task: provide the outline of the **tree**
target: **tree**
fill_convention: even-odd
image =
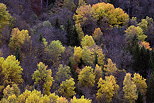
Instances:
[[[40,92],[36,90],[34,90],[34,92],[33,90],[27,98],[25,103],[39,103],[41,96],[42,98],[41,92]]]
[[[4,96],[3,94],[4,99],[5,98],[9,98],[7,97],[14,95],[18,96],[20,94],[20,90],[16,84],[11,85],[13,86],[8,85],[3,91]]]
[[[23,70],[20,65],[20,63],[17,59],[16,61],[16,57],[12,55],[10,56],[9,56],[5,59],[1,57],[2,61],[0,65],[2,66],[0,66],[2,71],[1,73],[3,76],[3,81],[2,81],[4,85],[13,84],[19,84],[23,82],[22,75],[21,75]]]
[[[124,25],[128,22],[129,18],[128,14],[125,13],[122,9],[118,8],[113,8],[115,7],[111,4],[102,2],[102,3],[93,4],[92,6],[90,5],[85,5],[81,6],[76,10],[76,14],[74,15],[74,19],[76,23],[81,23],[82,26],[86,21],[91,20],[96,20],[99,24],[99,21],[103,19],[106,22],[111,26],[120,26]]]
[[[41,87],[38,89],[41,89],[43,93],[49,95],[50,93],[50,89],[52,85],[53,80],[52,73],[51,69],[48,69],[47,71],[47,66],[45,66],[45,64],[41,62],[37,65],[38,69],[33,73],[32,78],[33,78],[35,82],[33,82],[37,85],[39,86],[37,87]]]
[[[103,67],[104,66],[104,62],[105,56],[103,52],[102,48],[96,45],[95,47],[94,45],[93,51],[95,54],[96,60],[94,60],[98,63],[97,64]]]
[[[147,88],[146,79],[143,78],[140,74],[136,73],[135,73],[133,78],[132,79],[135,84],[136,84],[138,92],[142,95],[145,96],[146,94]]]
[[[80,47],[76,47],[75,45],[74,50],[74,52],[73,56],[76,63],[79,63],[81,58],[82,58],[82,48]]]
[[[89,66],[85,66],[81,71],[78,76],[78,82],[81,87],[93,87],[95,83],[95,74],[93,70],[94,69]]]
[[[115,7],[111,4],[102,2],[103,3],[99,3],[92,5],[93,17],[98,21],[99,21],[103,18],[104,20],[106,17],[106,22],[111,26],[117,26],[124,25],[128,22],[129,18],[128,14],[127,14],[120,8],[113,8]]]
[[[124,98],[130,102],[131,103],[135,102],[136,99],[137,101],[138,96],[137,92],[137,88],[131,77],[131,74],[130,73],[126,73],[126,75],[124,79],[123,84],[124,85],[123,88],[124,94]]]
[[[105,100],[107,103],[111,102],[113,97],[114,97],[115,93],[116,95],[119,88],[119,85],[116,84],[116,80],[114,76],[110,75],[111,76],[106,76],[104,81],[101,77],[99,80],[98,84],[98,88],[99,88],[96,95],[98,96],[96,97],[99,102],[100,100],[100,102]]]
[[[27,98],[28,98],[29,95],[30,97],[31,91],[25,90],[23,93],[18,96],[18,102],[21,103],[25,103]]]
[[[73,0],[64,0],[64,5],[63,6],[73,11],[75,9],[76,5],[75,5]]]
[[[85,0],[79,0],[78,3],[78,7],[85,5],[86,5],[86,4]]]
[[[58,68],[58,72],[56,73],[55,82],[59,85],[63,82],[61,81],[66,81],[64,80],[69,79],[71,78],[71,74],[70,67],[65,65],[60,64]]]
[[[95,45],[95,41],[94,41],[92,36],[85,35],[87,36],[83,37],[81,43],[82,47],[88,46],[92,46]]]
[[[56,102],[57,103],[69,103],[67,99],[63,97],[59,97]]]
[[[75,88],[74,84],[75,85],[74,79],[72,78],[69,79],[67,79],[67,80],[62,82],[60,85],[59,89],[58,90],[59,94],[67,98],[69,98],[75,95],[76,94],[74,90]]]
[[[50,102],[52,103],[56,103],[56,102],[59,97],[59,96],[54,93],[51,93],[49,96]]]
[[[76,23],[75,26],[77,34],[78,32],[78,38],[80,42],[84,36],[84,32],[83,31],[80,23]]]
[[[61,59],[62,52],[63,54],[65,50],[65,48],[59,40],[54,41],[56,40],[52,41],[48,46],[45,47],[46,61],[48,57],[48,59],[51,63],[52,62],[53,65],[56,66],[59,64],[59,60]]]
[[[29,30],[21,30],[21,31],[17,28],[13,28],[15,29],[12,29],[10,41],[9,45],[10,49],[14,50],[15,52],[17,49],[21,49],[21,48],[26,41],[30,41],[31,36],[30,38],[28,31]]]
[[[150,43],[145,41],[142,42],[141,43],[140,41],[139,46],[143,47],[148,50],[151,51],[153,49],[150,47]]]
[[[101,77],[102,78],[103,73],[102,68],[102,67],[97,64],[96,64],[94,72],[95,72],[96,78],[97,83]]]
[[[94,65],[95,59],[95,54],[91,49],[87,47],[83,47],[82,52],[82,60],[85,65]]]
[[[107,75],[111,75],[109,74],[114,75],[112,74],[116,73],[117,69],[118,70],[116,66],[116,63],[115,65],[109,57],[107,60],[107,65],[104,65],[104,70],[105,70]]]
[[[83,25],[87,20],[92,19],[93,19],[92,14],[93,13],[92,10],[91,5],[82,5],[84,6],[79,6],[81,7],[77,8],[76,13],[73,18],[74,18],[75,22],[75,24],[80,25],[80,29],[82,24]],[[81,0],[81,1],[82,1],[83,0]]]
[[[7,25],[9,25],[12,18],[8,11],[7,12],[7,8],[5,4],[1,3],[0,4],[0,32],[2,29],[3,28]]]
[[[145,32],[146,32],[148,28],[148,21],[146,19],[142,19],[140,23],[136,24]]]
[[[84,96],[83,96],[80,98],[79,99],[74,96],[73,99],[70,100],[70,103],[91,103],[93,101],[91,100],[84,98]]]
[[[94,37],[95,42],[99,42],[101,38],[101,37],[103,34],[100,28],[95,28],[94,33],[92,35],[93,39]]]
[[[131,25],[133,26],[128,27],[126,31],[125,29],[126,35],[126,36],[128,39],[132,39],[136,36],[139,41],[144,41],[147,37],[143,32],[143,31],[139,26],[135,26]]]

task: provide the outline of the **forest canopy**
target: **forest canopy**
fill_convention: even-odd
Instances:
[[[154,101],[154,48],[154,20],[154,1],[139,0],[135,1],[125,0],[124,1],[118,0],[43,0],[1,0],[0,3],[0,78],[0,103],[153,103]]]

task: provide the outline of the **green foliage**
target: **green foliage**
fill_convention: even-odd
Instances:
[[[85,66],[81,71],[78,76],[78,82],[81,87],[93,87],[95,83],[95,74],[93,68],[92,68],[89,66]]]
[[[115,65],[109,57],[107,60],[107,65],[104,66],[104,71],[106,71],[106,75],[110,75],[116,73],[116,72],[118,69],[117,70],[116,63]]]
[[[67,79],[67,80],[62,82],[60,85],[59,89],[58,90],[59,94],[67,98],[69,98],[75,95],[76,94],[74,90],[75,88],[74,84],[75,85],[74,79],[72,78],[69,79]]]
[[[80,63],[80,59],[82,58],[82,48],[80,47],[74,47],[74,52],[73,56],[76,63]]]
[[[142,19],[140,23],[136,24],[145,32],[146,32],[148,28],[148,21],[146,19]]]
[[[50,22],[51,21],[44,21],[43,24],[44,27],[51,27],[52,26]]]
[[[85,5],[86,5],[86,1],[84,0],[79,0],[78,3],[78,7]]]
[[[2,82],[4,85],[13,84],[19,84],[23,82],[22,75],[21,74],[23,70],[20,65],[20,63],[17,59],[16,61],[16,57],[12,55],[10,56],[9,56],[5,59],[1,57],[0,62],[1,60],[0,66],[2,71],[1,74],[3,77]]]
[[[96,60],[94,61],[96,61],[98,65],[103,66],[104,66],[104,62],[105,56],[103,52],[101,47],[97,46],[96,45],[93,49],[93,53],[94,51],[95,53]]]
[[[130,73],[126,73],[126,75],[124,79],[123,84],[124,85],[123,88],[124,94],[124,98],[131,103],[135,102],[135,99],[136,101],[138,97],[136,84],[134,83],[131,77],[131,74]]]
[[[52,85],[53,80],[52,73],[51,69],[48,69],[47,71],[47,66],[45,66],[45,64],[41,62],[37,65],[38,67],[38,69],[33,73],[32,78],[33,78],[35,82],[34,83],[40,87],[42,88],[40,89],[44,92],[42,93],[49,95],[50,93],[50,89]]]
[[[56,102],[59,97],[59,96],[54,93],[53,93],[49,95],[50,102],[52,103],[56,103]]]
[[[7,8],[5,4],[1,3],[0,4],[0,32],[1,30],[1,29],[5,27],[5,26],[10,24],[10,21],[12,17],[11,16],[7,10]]]
[[[82,54],[82,59],[84,63],[84,64],[89,65],[94,65],[95,59],[95,53],[90,49],[86,47],[83,47]]]
[[[58,83],[59,86],[61,82],[62,84],[62,81],[66,81],[64,80],[69,79],[71,78],[71,74],[70,67],[65,65],[60,64],[58,68],[58,72],[56,73],[55,82]]]
[[[97,95],[97,100],[100,101],[104,101],[104,100],[108,103],[110,103],[111,102],[113,97],[114,97],[115,93],[116,95],[119,88],[119,85],[116,84],[116,80],[114,76],[110,75],[111,76],[106,76],[104,81],[101,77],[99,80],[98,84],[98,88],[99,88],[96,95]]]
[[[82,97],[78,99],[79,98],[73,97],[73,99],[71,99],[70,103],[91,103],[92,101],[88,99],[85,99],[83,95]]]
[[[28,31],[29,30],[21,30],[21,31],[17,28],[13,28],[15,29],[12,29],[10,41],[9,45],[10,49],[16,51],[16,50],[21,48],[26,41],[30,41],[31,36],[30,38]]]
[[[81,43],[82,47],[88,46],[92,46],[95,45],[95,41],[94,41],[92,36],[85,35],[87,36],[83,37]]]
[[[67,8],[68,8],[68,9],[73,11],[75,9],[76,5],[74,4],[74,0],[64,0],[64,2],[63,6]]]
[[[62,52],[63,54],[65,50],[65,48],[59,40],[55,40],[57,41],[52,41],[50,44],[45,47],[45,53],[49,56],[47,57],[51,57],[50,58],[49,62],[50,60],[54,66],[55,66],[59,64],[59,60],[61,59]]]
[[[84,33],[80,24],[81,23],[77,23],[75,24],[76,32],[77,30],[79,40],[81,41],[84,36]]]
[[[127,38],[128,38],[132,39],[136,36],[139,41],[144,41],[147,37],[143,32],[143,31],[138,25],[137,27],[132,25],[133,26],[128,27],[127,30],[125,30]]]

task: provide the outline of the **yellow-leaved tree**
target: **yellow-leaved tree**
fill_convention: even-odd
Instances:
[[[114,64],[110,58],[107,59],[107,63],[108,64],[104,65],[104,71],[106,71],[106,75],[110,75],[116,73],[117,69],[118,70],[115,63]]]
[[[0,65],[1,69],[0,67],[1,74],[0,74],[3,78],[1,79],[1,83],[4,85],[19,84],[23,82],[22,75],[21,76],[23,69],[20,65],[20,63],[17,59],[16,61],[16,57],[12,55],[8,56],[5,60],[3,57],[0,57]]]
[[[75,85],[74,79],[72,78],[68,79],[67,80],[62,82],[60,85],[59,90],[58,88],[58,93],[63,96],[67,98],[69,98],[75,95],[76,94],[74,90],[75,88],[74,84]]]
[[[33,73],[32,78],[33,78],[35,82],[34,82],[39,88],[43,93],[44,94],[45,94],[49,95],[50,93],[50,89],[52,85],[53,80],[52,73],[51,69],[48,69],[47,71],[47,66],[45,66],[45,64],[41,62],[39,63],[38,63],[37,67],[39,68]]]
[[[136,73],[135,73],[133,78],[132,79],[136,85],[138,90],[138,92],[142,93],[140,94],[142,95],[146,95],[147,88],[146,79],[143,78],[140,74]]]
[[[115,95],[116,94],[117,94],[119,87],[119,86],[116,82],[116,80],[114,76],[110,75],[111,76],[106,76],[104,81],[101,77],[99,80],[98,85],[98,90],[96,96],[96,97],[99,103],[100,101],[100,103],[104,101],[106,101],[104,102],[109,103],[113,100],[112,99]]]
[[[81,43],[82,47],[89,46],[94,46],[95,45],[95,41],[94,41],[92,36],[89,36],[87,35],[83,37]]]
[[[131,103],[132,103],[136,102],[134,101],[137,100],[138,96],[137,91],[137,87],[133,80],[132,79],[131,74],[130,73],[126,73],[126,75],[124,79],[123,84],[124,98]]]
[[[93,68],[92,68],[89,66],[85,66],[81,71],[78,76],[78,82],[81,87],[93,87],[95,83],[95,74]]]
[[[70,103],[91,103],[93,101],[85,98],[84,97],[83,95],[81,98],[72,97],[74,98],[70,100]]]
[[[15,29],[12,29],[10,41],[9,45],[10,49],[16,51],[18,48],[20,50],[24,43],[30,41],[31,36],[30,38],[28,30],[21,30],[21,31],[17,28],[13,28]]]
[[[5,4],[1,3],[0,4],[0,33],[2,29],[3,28],[7,25],[9,25],[12,18],[8,11],[7,12],[7,8]]]

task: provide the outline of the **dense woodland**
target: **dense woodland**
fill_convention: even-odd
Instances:
[[[153,103],[154,101],[154,19],[154,0],[0,0],[0,103]]]

